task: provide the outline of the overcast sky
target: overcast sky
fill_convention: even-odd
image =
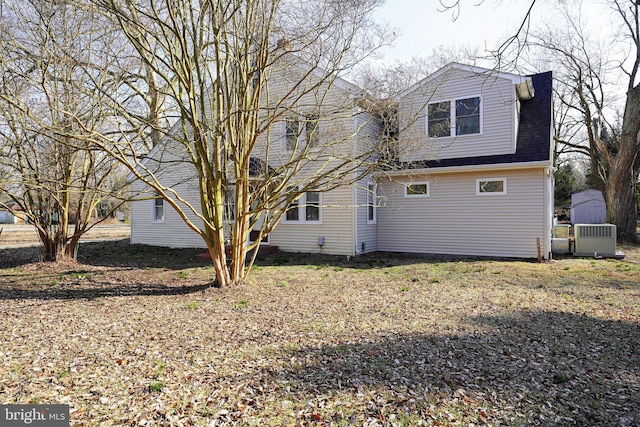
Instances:
[[[434,48],[441,46],[470,47],[477,47],[482,51],[493,48],[504,41],[509,35],[513,35],[521,23],[530,4],[530,0],[460,0],[461,6],[456,20],[452,19],[454,10],[444,11],[439,0],[386,0],[385,4],[376,13],[377,20],[388,24],[399,31],[399,36],[392,46],[384,50],[385,62],[406,61],[414,57],[428,57]],[[603,12],[602,4],[596,0],[576,2],[566,0],[564,2],[581,8],[586,16],[596,17],[598,24],[593,26],[593,31],[601,31],[609,26],[608,18],[602,18]],[[553,9],[561,0],[538,0],[532,14],[532,25],[536,26],[542,22],[548,22],[553,19]],[[453,4],[456,0],[442,0],[446,4]]]

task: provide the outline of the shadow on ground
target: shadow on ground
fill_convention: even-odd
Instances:
[[[570,313],[524,311],[510,317],[494,316],[467,319],[471,325],[491,327],[492,333],[449,333],[433,335],[390,335],[371,342],[353,342],[321,347],[305,347],[276,354],[277,364],[248,374],[247,381],[253,381],[254,389],[269,390],[276,393],[275,399],[319,404],[319,396],[353,395],[362,400],[362,407],[343,418],[349,411],[325,411],[334,422],[363,423],[359,416],[379,420],[389,419],[390,414],[408,419],[439,420],[447,425],[455,417],[462,424],[573,426],[640,426],[640,330],[637,323],[604,320]],[[311,414],[319,408],[303,408],[301,413]]]

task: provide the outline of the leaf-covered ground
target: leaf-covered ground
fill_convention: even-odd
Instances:
[[[82,244],[80,264],[39,264],[34,249],[0,250],[0,385],[0,403],[69,403],[72,425],[155,425],[374,426],[378,425],[493,426],[640,426],[640,248],[625,248],[625,260],[562,259],[542,264],[516,261],[432,259],[380,255],[352,259],[275,254],[258,263],[247,285],[223,289],[211,287],[214,271],[195,256],[198,251],[157,249],[120,242]]]

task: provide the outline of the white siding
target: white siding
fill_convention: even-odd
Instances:
[[[317,170],[329,170],[337,164],[351,161],[358,146],[364,146],[378,136],[376,131],[371,129],[366,120],[362,119],[362,129],[354,130],[354,98],[350,86],[341,81],[330,87],[323,85],[308,93],[301,94],[308,88],[301,87],[289,94],[291,102],[286,101],[276,107],[275,102],[281,101],[284,94],[289,92],[291,82],[299,81],[301,70],[293,66],[279,70],[270,76],[267,101],[268,107],[274,107],[276,112],[282,113],[281,120],[274,120],[259,137],[252,156],[266,160],[271,167],[280,168],[278,176],[289,180],[287,186],[308,186]],[[281,222],[270,235],[270,244],[278,246],[281,250],[299,252],[322,252],[331,254],[354,255],[354,188],[349,185],[322,194],[322,220],[321,224],[305,223],[296,224]],[[132,231],[131,242],[173,247],[204,247],[204,243],[198,235],[187,227],[177,213],[165,203],[165,221],[161,223],[152,223],[152,200],[143,200],[132,203],[131,213]],[[302,163],[291,162],[292,154],[283,149],[283,122],[292,111],[302,115],[319,114],[320,134],[320,148],[304,151]],[[200,207],[198,189],[191,164],[181,163],[168,167],[159,175],[162,184],[173,188],[199,211]],[[168,143],[163,160],[176,160],[184,149]],[[351,181],[353,175],[334,170],[328,174],[334,178],[342,176]],[[131,187],[134,192],[144,189],[139,182],[134,182]],[[317,243],[319,237],[324,237],[325,243],[321,248]],[[197,225],[201,226],[201,221],[190,215]]]
[[[131,243],[136,243],[179,248],[194,247],[206,247],[203,240],[192,230],[188,227],[184,221],[172,207],[165,200],[164,205],[164,222],[152,222],[153,206],[153,200],[140,200],[131,203]],[[195,172],[192,165],[182,162],[174,163],[180,160],[179,151],[173,143],[167,146],[172,148],[156,153],[155,159],[162,159],[162,170],[157,169],[155,173],[165,185],[169,186],[178,192],[180,196],[190,202],[198,212],[200,209],[198,183],[194,178]],[[131,183],[131,191],[133,196],[142,199],[150,197],[154,194],[138,180]],[[188,217],[199,226],[203,225],[194,213],[189,212]],[[151,160],[146,165],[151,168],[157,168],[157,163]],[[184,211],[189,211],[183,204]]]
[[[511,153],[515,152],[517,104],[514,83],[511,79],[470,72],[453,67],[444,69],[432,77],[428,78],[400,100],[400,133],[401,161],[408,161],[471,157]],[[477,96],[481,98],[481,134],[465,135],[453,137],[427,138],[427,103],[446,101]]]
[[[354,253],[359,254],[373,252],[377,250],[377,218],[375,223],[369,223],[368,218],[368,192],[367,185],[376,183],[372,177],[366,177],[358,181],[354,187],[355,206],[354,211],[354,245],[355,243]],[[381,136],[381,124],[367,115],[361,114],[355,117],[356,127],[368,141],[369,145],[378,143]]]
[[[354,255],[353,228],[353,187],[345,186],[322,194],[321,223],[293,223],[281,221],[270,235],[270,244],[277,246],[281,250],[288,252],[323,253],[335,255]],[[318,245],[318,238],[324,238],[324,243],[322,247]]]
[[[367,189],[367,184],[375,182],[371,179],[364,179],[359,182],[354,189],[356,200],[355,217],[356,221],[355,242],[355,253],[358,254],[373,252],[377,250],[377,217],[375,223],[368,223],[368,201],[367,197],[369,193]]]
[[[413,181],[429,180],[430,184],[430,196],[425,198],[405,198],[400,177],[393,181],[385,180],[379,182],[379,194],[384,197],[384,206],[378,209],[378,250],[383,251],[420,253],[529,258],[537,258],[537,237],[543,246],[548,238],[545,222],[547,205],[545,187],[547,181],[544,170],[540,168],[520,171],[511,171],[445,174],[434,174],[422,177],[414,177]],[[507,195],[476,196],[476,178],[507,177]]]

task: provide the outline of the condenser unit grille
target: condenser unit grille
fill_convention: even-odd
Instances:
[[[613,237],[613,231],[615,228],[610,226],[592,225],[581,225],[578,227],[576,227],[576,237],[605,237],[609,238]]]
[[[612,224],[576,224],[574,227],[575,232],[574,251],[574,255],[602,255],[604,256],[616,254],[616,226]]]

